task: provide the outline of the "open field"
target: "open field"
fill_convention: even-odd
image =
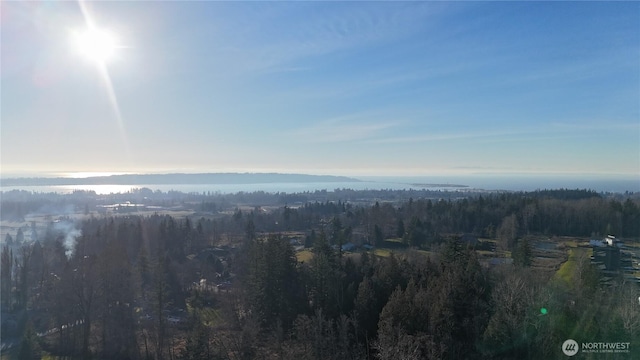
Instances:
[[[571,285],[573,281],[573,275],[578,265],[577,262],[578,257],[585,251],[582,249],[569,249],[568,252],[568,258],[560,267],[555,274],[553,278],[555,281],[559,281],[563,282],[567,285]]]
[[[388,249],[384,248],[378,248],[374,250],[374,254],[377,256],[385,257],[389,257],[390,256],[392,251]]]
[[[304,250],[297,252],[296,255],[298,262],[309,262],[313,257],[313,253],[309,250]]]

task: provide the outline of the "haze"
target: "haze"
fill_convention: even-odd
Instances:
[[[77,2],[2,2],[1,175],[73,172],[186,172],[265,171],[346,175],[402,175],[486,173],[611,175],[636,178],[640,172],[640,62],[639,2],[484,3],[388,2],[96,2],[86,3],[84,14]],[[86,25],[88,14],[96,25],[116,35],[120,43],[111,60],[99,66],[80,58],[69,46],[69,33]]]

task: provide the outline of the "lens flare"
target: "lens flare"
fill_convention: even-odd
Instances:
[[[74,33],[74,37],[76,49],[84,56],[89,59],[94,61],[102,78],[107,95],[113,109],[124,147],[129,159],[131,159],[130,151],[123,120],[118,101],[107,67],[107,62],[113,58],[116,54],[116,50],[120,47],[116,37],[113,33],[96,25],[88,10],[86,3],[82,0],[78,0],[78,4],[84,18],[86,26],[84,30],[78,31]]]

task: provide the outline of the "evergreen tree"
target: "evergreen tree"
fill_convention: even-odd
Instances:
[[[195,318],[196,322],[191,332],[187,338],[185,346],[180,353],[179,358],[181,360],[207,360],[213,358],[212,350],[209,343],[209,329],[203,325],[199,318]]]
[[[512,257],[514,261],[514,265],[522,267],[527,267],[531,265],[532,261],[532,248],[528,239],[524,238],[519,240],[516,249],[512,253]]]
[[[13,279],[12,275],[13,267],[13,255],[12,251],[9,246],[6,242],[2,249],[2,253],[0,257],[0,283],[1,307],[3,310],[11,308],[12,303],[12,289]]]
[[[256,239],[251,246],[249,260],[250,269],[248,280],[250,306],[259,319],[261,326],[265,327],[270,326],[280,321],[286,329],[291,323],[297,314],[297,309],[300,303],[300,294],[299,277],[296,258],[292,247],[287,240],[279,236],[272,236],[267,239]]]
[[[377,224],[375,225],[374,226],[374,231],[375,245],[376,247],[380,247],[384,245],[384,237],[381,228]]]
[[[19,247],[20,246],[24,243],[24,234],[22,228],[20,228],[17,230],[16,237],[16,243]]]
[[[309,285],[309,295],[311,302],[313,308],[322,310],[323,314],[332,319],[337,316],[342,303],[342,280],[340,274],[340,261],[335,253],[327,243],[325,235],[322,231],[313,249],[314,255],[310,262],[308,267]]]
[[[38,360],[42,358],[41,352],[37,337],[30,323],[29,323],[26,328],[20,343],[20,347],[18,355],[18,360]]]
[[[404,223],[402,219],[399,219],[397,224],[396,233],[396,237],[400,238],[404,238],[405,234],[405,228]]]

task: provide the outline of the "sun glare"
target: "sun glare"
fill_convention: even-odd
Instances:
[[[73,45],[76,51],[85,58],[98,63],[103,64],[113,59],[116,54],[118,46],[116,37],[113,33],[103,29],[89,28],[89,29],[74,32],[73,37]]]

